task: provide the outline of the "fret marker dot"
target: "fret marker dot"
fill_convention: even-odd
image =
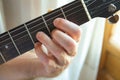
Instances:
[[[5,45],[5,48],[8,49],[8,47],[9,46]]]

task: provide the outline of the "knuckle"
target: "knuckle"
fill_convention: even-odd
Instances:
[[[68,66],[70,64],[70,60],[69,56],[65,53],[65,56],[64,54],[63,59],[60,65],[63,66]]]
[[[59,66],[52,66],[50,70],[48,70],[48,74],[52,75],[50,76],[53,77],[58,76],[63,70],[63,68]]]

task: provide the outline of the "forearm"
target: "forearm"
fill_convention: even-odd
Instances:
[[[29,80],[29,79],[33,77],[31,76],[34,76],[31,71],[35,72],[34,71],[34,69],[30,66],[34,65],[34,60],[36,60],[35,54],[29,53],[25,54],[23,54],[23,55],[16,58],[12,60],[11,60],[8,62],[2,65],[0,65],[0,80]]]
[[[27,77],[24,71],[20,70],[18,66],[14,67],[16,66],[14,64],[10,64],[6,63],[2,65],[0,65],[0,80],[26,80],[27,78]]]

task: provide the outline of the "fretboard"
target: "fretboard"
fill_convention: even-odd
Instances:
[[[91,0],[87,1],[88,0],[77,0],[75,1],[74,1],[57,9],[52,11],[53,12],[46,13],[46,14],[41,16],[37,18],[27,22],[15,28],[4,33],[0,34],[0,64],[7,62],[7,61],[12,59],[34,48],[34,43],[38,42],[37,41],[36,37],[35,37],[37,32],[42,31],[48,35],[49,37],[51,32],[55,28],[53,24],[53,20],[59,17],[59,18],[63,18],[73,22],[79,25],[80,25],[86,22],[91,18],[90,16],[94,17],[93,15],[95,15],[99,13],[101,9],[102,8],[98,7],[98,13],[96,10],[94,12],[94,9],[97,9],[97,8],[90,9],[92,8],[90,7],[94,6],[89,4],[93,3],[97,6],[94,2],[98,3],[102,1]],[[107,14],[106,12],[106,16],[107,16],[111,15],[109,13]],[[111,1],[116,2],[115,0],[109,0]],[[84,4],[84,1],[86,1],[86,4]],[[103,8],[103,11],[107,10]],[[107,5],[109,4],[106,1]],[[87,8],[89,8],[88,12],[87,9]],[[90,13],[91,15],[89,15],[89,11]],[[98,14],[101,15],[102,13]],[[87,7],[85,6],[88,5]],[[100,4],[101,6],[101,3]]]

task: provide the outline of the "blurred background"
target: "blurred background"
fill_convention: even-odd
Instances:
[[[0,0],[0,13],[2,14],[0,14],[2,17],[0,18],[4,21],[2,21],[2,25],[4,24],[5,27],[6,25],[6,29],[10,29],[16,26],[18,26],[18,25],[30,20],[39,16],[43,14],[48,12],[48,10],[50,10],[51,8],[51,10],[56,8],[69,2],[73,0],[63,0],[62,2],[59,0],[50,0],[52,1],[46,0],[35,0],[37,1],[31,0],[18,0],[20,1],[12,0]],[[3,8],[4,6],[4,10]]]
[[[82,36],[81,41],[78,48],[78,53],[77,55],[70,66],[59,76],[55,78],[50,79],[42,78],[37,78],[34,80],[98,80],[120,80],[120,76],[116,74],[120,74],[120,60],[119,62],[120,56],[120,22],[116,24],[112,25],[109,22],[102,18],[96,18],[80,26],[82,28],[83,32]],[[30,20],[35,18],[43,14],[48,12],[49,10],[53,10],[59,7],[72,1],[74,0],[0,0],[0,33],[2,33]],[[113,66],[113,64],[115,68],[113,69],[109,66]],[[114,55],[114,57],[112,56],[110,55]]]

